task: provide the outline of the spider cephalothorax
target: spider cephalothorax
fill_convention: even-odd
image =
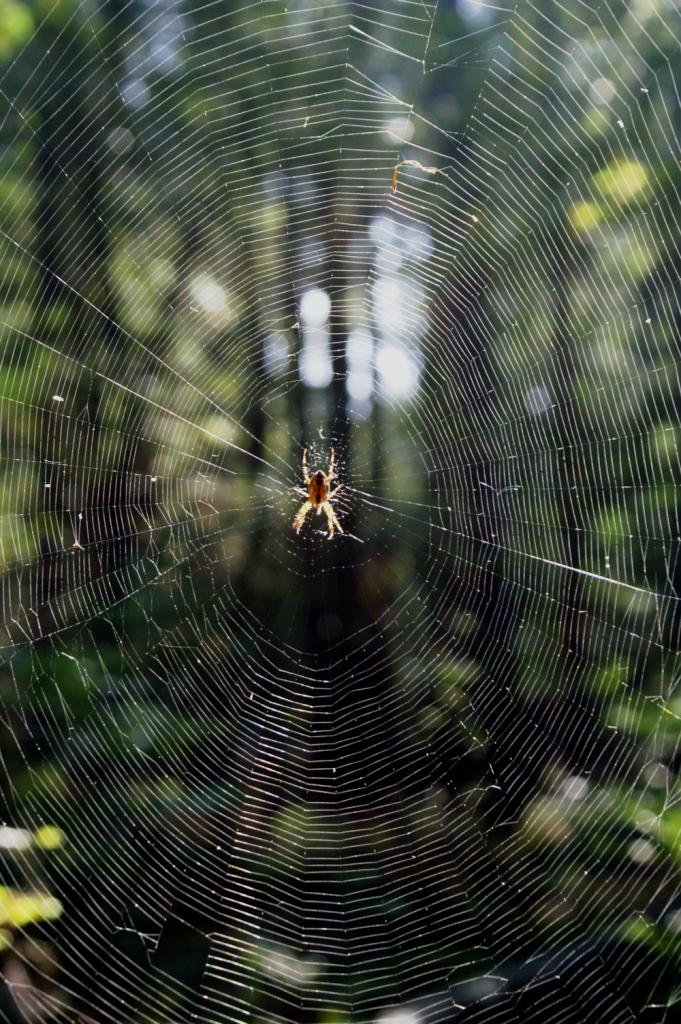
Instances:
[[[329,530],[329,537],[333,536],[335,528],[342,534],[342,529],[331,504],[331,500],[341,488],[341,483],[333,490],[329,489],[334,475],[335,453],[332,447],[328,473],[320,469],[310,476],[308,472],[307,461],[307,450],[303,451],[302,464],[303,475],[307,489],[296,488],[297,492],[304,495],[307,499],[300,508],[294,520],[294,529],[299,532],[309,511],[316,507],[318,516],[323,510],[326,514]]]

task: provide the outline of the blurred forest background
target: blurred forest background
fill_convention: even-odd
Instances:
[[[241,0],[0,0],[0,506],[2,822],[0,829],[0,1010],[5,1021],[178,1022],[191,1019],[318,1024],[449,1021],[680,1022],[681,838],[678,661],[680,231],[681,17],[673,0],[458,2]],[[314,518],[295,536],[303,448],[313,469],[326,468],[333,445],[343,488],[335,502],[344,534],[329,541]]]

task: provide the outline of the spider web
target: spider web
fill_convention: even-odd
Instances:
[[[679,1020],[680,853],[678,601],[679,372],[679,12],[672,0],[599,3],[358,2],[98,3],[63,1],[0,9],[0,44],[11,56],[0,82],[1,571],[0,682],[5,825],[0,831],[4,891],[59,900],[4,921],[2,1014],[9,1021],[295,1021],[304,1024]],[[328,468],[333,447],[340,490],[333,500],[342,536],[312,512],[296,535],[304,449],[311,471]]]

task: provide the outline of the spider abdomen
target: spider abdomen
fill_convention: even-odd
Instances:
[[[327,499],[329,488],[326,475],[321,469],[311,477],[309,487],[309,499],[317,506],[321,505]]]

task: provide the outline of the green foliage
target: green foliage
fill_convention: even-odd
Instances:
[[[2,0],[0,7],[0,60],[7,61],[17,49],[29,40],[34,30],[34,21],[31,9],[28,5],[12,0]]]
[[[59,918],[63,912],[63,908],[59,900],[54,897],[41,893],[22,893],[0,885],[0,926],[7,928],[22,928],[34,922],[53,921]]]

